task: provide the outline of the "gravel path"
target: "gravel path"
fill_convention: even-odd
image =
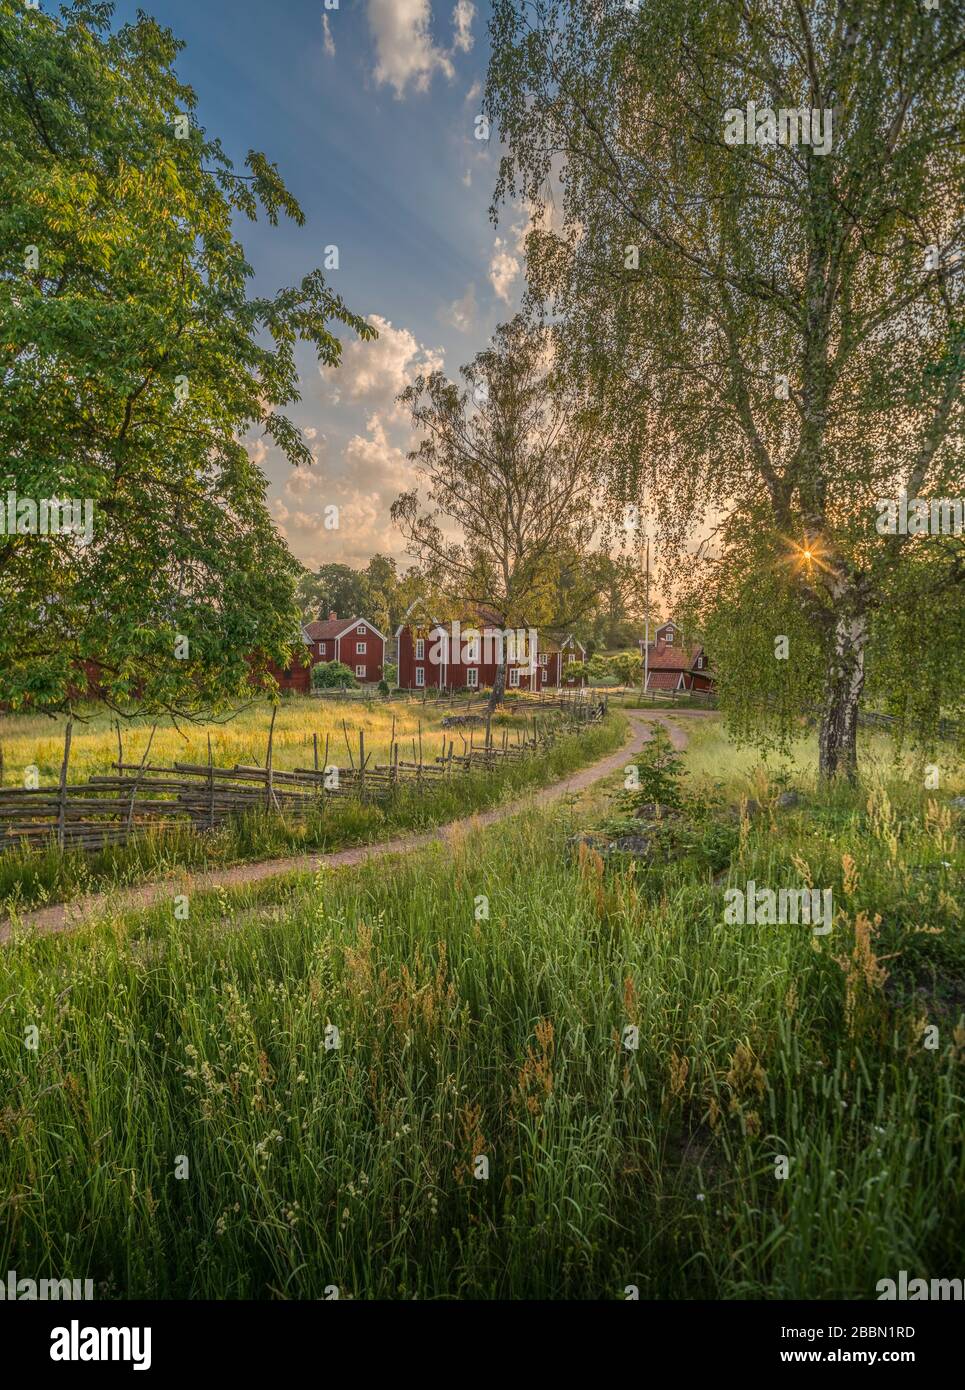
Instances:
[[[677,713],[671,717],[660,713],[625,710],[630,724],[629,738],[619,750],[534,793],[465,819],[449,822],[420,833],[414,833],[328,853],[310,853],[282,859],[259,861],[198,873],[185,870],[162,879],[132,888],[91,894],[72,901],[23,914],[17,919],[18,925],[40,935],[66,931],[107,910],[115,912],[146,908],[180,893],[200,893],[220,886],[230,888],[296,872],[311,872],[323,867],[346,867],[390,855],[407,853],[447,838],[450,833],[488,826],[534,805],[539,805],[580,791],[626,766],[627,760],[649,740],[652,723],[663,722],[675,747],[682,750],[687,744],[687,735],[671,721],[708,717],[701,712]],[[8,918],[0,922],[0,945],[10,939],[14,924]]]

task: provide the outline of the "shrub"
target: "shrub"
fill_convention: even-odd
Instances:
[[[343,663],[336,661],[318,663],[314,667],[312,673],[312,689],[341,689],[358,688],[359,684],[350,668]]]

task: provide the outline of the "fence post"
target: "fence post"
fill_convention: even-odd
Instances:
[[[266,807],[270,808],[275,799],[273,785],[273,734],[277,710],[277,706],[273,706],[269,732],[266,762]]]
[[[73,716],[71,715],[68,720],[65,733],[65,745],[60,777],[59,790],[58,843],[62,851],[65,845],[66,812],[67,798],[67,780],[69,759],[72,737]]]
[[[155,722],[153,727],[132,788],[126,827],[126,837],[129,837],[132,832],[136,798],[140,785],[141,779],[149,754],[157,726]],[[209,759],[210,757],[210,733],[209,735]]]

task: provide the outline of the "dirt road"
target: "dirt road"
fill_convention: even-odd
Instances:
[[[15,926],[41,935],[65,931],[107,911],[114,913],[149,907],[180,893],[200,893],[220,886],[231,888],[295,872],[312,872],[321,867],[348,867],[376,858],[411,852],[437,841],[444,841],[449,834],[487,826],[527,809],[582,790],[626,766],[629,759],[649,740],[651,727],[656,721],[664,724],[676,749],[684,749],[688,738],[675,721],[708,717],[701,712],[666,714],[626,710],[631,732],[621,749],[534,793],[467,818],[442,824],[430,830],[327,853],[310,853],[288,858],[259,861],[202,872],[183,871],[137,887],[91,894],[65,903],[22,914]],[[9,918],[0,922],[0,945],[9,940],[15,925]]]

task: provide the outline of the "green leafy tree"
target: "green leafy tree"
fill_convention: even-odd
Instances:
[[[899,598],[915,615],[913,644],[896,697],[907,696],[920,652],[941,650],[962,606],[965,540],[951,535],[877,534],[879,499],[960,497],[964,478],[961,445],[963,180],[965,153],[959,126],[963,7],[955,0],[930,9],[901,0],[716,0],[592,0],[494,0],[487,111],[506,147],[493,212],[506,196],[525,195],[534,209],[526,256],[532,298],[553,303],[568,369],[596,392],[610,445],[604,460],[615,499],[648,494],[672,556],[703,521],[726,524],[705,556],[697,588],[726,591],[733,620],[729,657],[751,617],[762,624],[729,678],[720,649],[711,653],[748,730],[785,733],[814,696],[814,680],[776,700],[774,638],[789,635],[790,613],[817,678],[821,774],[856,774],[858,710],[870,661],[881,651],[875,682],[895,673],[890,634]],[[928,657],[930,715],[963,702],[961,661]],[[753,601],[765,588],[781,599],[771,611]],[[743,622],[735,604],[742,595],[751,601]],[[738,555],[756,566],[741,578]],[[555,222],[544,216],[552,190]]]
[[[593,585],[580,581],[594,525],[592,461],[598,445],[596,422],[577,387],[557,377],[548,358],[548,331],[519,317],[498,329],[491,346],[461,370],[462,387],[438,372],[419,378],[400,396],[423,440],[412,455],[427,486],[429,510],[422,510],[416,491],[400,495],[391,511],[428,583],[453,604],[487,608],[504,628],[566,628],[593,599]],[[504,698],[506,663],[500,660],[490,702],[492,709]]]
[[[251,150],[241,174],[195,119],[196,96],[173,71],[181,43],[145,14],[114,30],[110,3],[66,3],[57,18],[13,0],[0,0],[0,468],[4,499],[74,499],[92,504],[90,533],[31,534],[29,524],[0,533],[0,701],[63,709],[89,669],[111,705],[192,712],[246,692],[251,653],[285,665],[299,616],[294,597],[297,566],[268,516],[265,479],[240,441],[258,432],[295,465],[310,465],[310,453],[283,408],[299,398],[295,348],[307,341],[325,366],[337,365],[341,347],[330,326],[340,323],[367,339],[374,333],[327,288],[318,270],[268,298],[248,294],[252,271],[231,228],[234,217],[304,220],[297,203],[266,156]]]
[[[304,621],[326,620],[330,612],[335,612],[338,617],[348,620],[357,616],[367,616],[367,591],[363,572],[341,563],[330,563],[320,567],[316,573],[303,570],[298,583],[298,601]]]

